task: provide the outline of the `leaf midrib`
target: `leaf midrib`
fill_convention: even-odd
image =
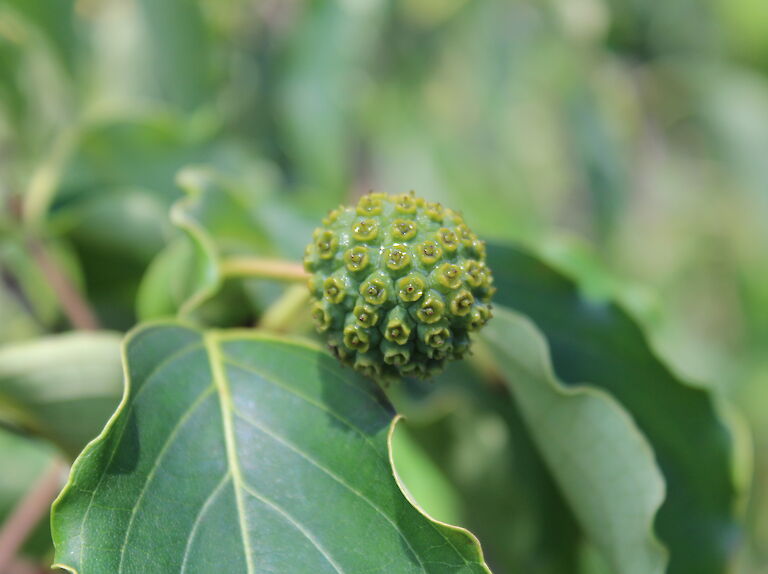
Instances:
[[[381,509],[370,500],[304,452],[255,422],[235,409],[232,399],[227,376],[223,366],[229,364],[246,372],[260,376],[263,380],[279,387],[285,391],[295,395],[309,404],[326,412],[359,434],[374,450],[378,456],[377,450],[367,435],[355,425],[334,411],[326,408],[251,365],[243,364],[226,356],[222,351],[216,333],[206,333],[206,347],[209,351],[214,378],[219,377],[218,383],[226,391],[222,396],[222,409],[226,398],[229,412],[221,411],[225,421],[225,435],[227,426],[232,430],[233,459],[239,464],[232,425],[232,415],[237,416],[260,430],[298,454],[367,503],[388,522],[400,536],[411,551],[424,572],[429,571],[404,534]],[[236,491],[240,489],[268,505],[294,525],[316,548],[339,574],[344,574],[342,569],[322,546],[317,539],[282,509],[254,491],[239,473],[239,480],[233,471],[233,481]],[[445,534],[439,530],[432,520],[428,519],[429,524],[467,565],[471,564]],[[344,379],[345,384],[362,393],[380,408],[383,408],[375,396]],[[242,539],[247,548],[247,535]],[[242,513],[242,509],[238,504],[238,511]]]
[[[230,388],[223,369],[223,358],[214,334],[207,332],[204,336],[204,342],[208,355],[213,381],[219,395],[223,428],[228,465],[231,473],[238,515],[238,518],[248,574],[254,574],[255,570],[251,548],[247,536],[247,520],[244,507],[243,492],[244,482],[237,453],[235,436],[231,414],[234,410]]]
[[[247,496],[251,496],[272,508],[307,538],[338,574],[344,574],[343,570],[322,546],[318,539],[287,512],[254,490],[245,479],[239,458],[235,428],[235,417],[241,414],[234,408],[234,399],[226,370],[229,364],[257,374],[267,382],[277,385],[287,392],[296,392],[275,379],[270,373],[262,372],[251,365],[242,365],[226,356],[222,344],[227,338],[224,333],[210,332],[201,334],[202,341],[184,346],[164,359],[147,373],[142,375],[143,383],[135,394],[130,392],[130,372],[126,372],[126,394],[117,412],[123,412],[122,407],[125,402],[131,403],[124,415],[128,416],[138,398],[150,387],[146,383],[154,379],[158,371],[195,349],[203,349],[207,352],[212,381],[190,405],[170,432],[147,476],[145,484],[132,509],[133,513],[126,529],[124,542],[120,549],[120,559],[117,572],[122,570],[134,517],[139,514],[142,499],[159,467],[165,453],[170,447],[180,428],[202,402],[215,391],[219,397],[228,470],[219,480],[199,510],[188,539],[181,565],[182,571],[187,567],[195,533],[213,499],[217,497],[232,479],[245,558],[248,574],[255,574],[254,551],[250,544],[247,515],[245,511]],[[86,525],[88,511],[94,504],[93,499],[106,473],[102,473],[91,495],[91,502],[81,522],[81,529]],[[467,560],[430,519],[430,524],[468,565],[475,563]],[[373,394],[358,388],[358,392],[362,392],[379,407],[384,408]],[[360,432],[367,443],[371,441],[362,431],[348,421],[343,422]],[[428,571],[415,551],[413,553],[424,572]],[[117,442],[120,443],[126,426],[121,429]],[[117,449],[109,455],[108,468]],[[313,459],[309,461],[316,466],[322,465]],[[356,388],[350,381],[344,380],[352,388]],[[368,501],[351,487],[350,490]],[[322,408],[310,400],[313,405]]]

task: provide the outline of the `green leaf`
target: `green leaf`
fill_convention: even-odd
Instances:
[[[195,242],[187,236],[179,236],[168,244],[151,263],[140,285],[136,301],[137,315],[141,321],[175,317],[205,279],[204,273],[210,264],[214,261],[195,249]],[[187,318],[203,325],[228,326],[237,326],[253,322],[253,307],[239,281],[232,280],[220,284],[216,282],[211,297],[205,297]]]
[[[0,244],[0,270],[7,296],[9,303],[15,299],[17,308],[21,307],[32,322],[39,327],[52,329],[60,318],[60,303],[39,262],[34,259],[31,243],[20,235],[6,237]],[[60,241],[45,241],[44,245],[50,260],[68,276],[78,289],[82,284],[82,276],[76,257],[67,244]],[[8,326],[2,325],[0,332],[4,331]],[[0,336],[0,341],[5,337]]]
[[[441,471],[429,458],[427,454],[409,433],[405,425],[400,424],[392,437],[392,446],[393,458],[396,469],[404,488],[423,510],[433,517],[441,521],[455,524],[460,522],[458,494]]]
[[[0,280],[0,313],[3,319],[0,323],[0,344],[8,343],[32,338],[44,332],[42,327],[32,314],[30,310],[19,297],[18,291]]]
[[[619,574],[651,574],[664,572],[667,558],[665,550],[653,534],[652,523],[664,496],[664,483],[648,443],[625,410],[608,393],[590,386],[565,387],[555,379],[544,338],[529,321],[501,307],[496,310],[494,320],[483,330],[483,340],[489,347],[505,381],[512,391],[534,440],[584,529]]]
[[[55,209],[66,209],[93,198],[99,199],[105,189],[141,189],[150,190],[168,205],[181,195],[174,185],[175,172],[188,162],[203,161],[212,151],[210,129],[201,130],[194,117],[185,117],[179,114],[142,110],[131,115],[116,115],[92,121],[80,127],[72,153],[62,174],[61,188],[57,192]]]
[[[383,15],[383,5],[372,4],[354,6],[323,1],[308,5],[306,16],[297,21],[297,29],[290,36],[285,50],[277,55],[281,65],[275,74],[274,113],[279,119],[278,126],[281,145],[288,153],[298,179],[308,193],[302,194],[304,201],[320,210],[343,200],[351,186],[355,168],[353,160],[356,156],[355,120],[365,100],[366,86],[360,71],[374,65],[376,43],[374,39],[377,25]]]
[[[121,338],[116,334],[104,332],[78,332],[37,339],[33,341],[6,345],[0,349],[0,420],[51,440],[74,458],[88,441],[97,435],[118,403],[121,375],[119,347]]]
[[[190,278],[179,312],[183,315],[187,315],[215,296],[222,287],[224,279],[220,266],[223,258],[228,255],[238,255],[259,253],[264,254],[270,252],[270,243],[261,221],[257,206],[266,190],[257,188],[247,189],[211,170],[205,169],[187,169],[180,174],[179,183],[188,196],[174,205],[171,215],[172,222],[185,231],[192,242],[194,254],[189,261],[187,274]]]
[[[464,530],[434,522],[409,503],[394,477],[389,449],[395,413],[375,385],[342,368],[330,356],[304,344],[280,340],[255,332],[201,332],[174,324],[147,326],[129,336],[125,345],[126,390],[122,404],[105,430],[76,460],[68,485],[53,507],[52,526],[58,564],[78,574],[144,572],[149,564],[157,572],[410,572],[460,573],[487,572],[476,538]]]
[[[145,31],[145,65],[150,71],[153,96],[187,110],[193,110],[209,101],[212,96],[213,65],[211,35],[206,26],[202,7],[197,3],[180,0],[139,0],[137,4]]]
[[[50,43],[56,54],[70,72],[74,70],[77,44],[77,30],[75,24],[75,0],[63,0],[53,3],[42,0],[5,0],[5,4],[12,8],[41,33],[41,37]]]
[[[597,237],[604,242],[611,236],[626,200],[626,191],[629,187],[622,149],[611,124],[607,119],[597,95],[585,86],[577,86],[565,102],[569,141],[584,187],[589,192],[589,201],[593,228]]]
[[[89,300],[96,309],[103,325],[116,329],[127,329],[134,325],[137,287],[149,263],[163,247],[172,229],[167,217],[171,205],[182,195],[175,183],[176,173],[185,165],[205,161],[220,167],[247,173],[266,169],[263,163],[254,161],[248,151],[230,139],[217,138],[215,122],[203,113],[187,116],[176,113],[140,109],[132,114],[116,114],[87,121],[74,132],[58,168],[55,183],[36,195],[28,195],[27,202],[41,218],[47,217],[47,227],[66,237],[76,247],[83,270]]]
[[[489,245],[489,259],[498,290],[495,300],[528,316],[545,335],[550,345],[555,372],[568,385],[586,382],[609,391],[631,415],[652,446],[666,483],[666,498],[656,520],[657,533],[670,552],[669,574],[694,572],[705,574],[723,573],[740,536],[736,515],[738,499],[744,489],[734,465],[737,446],[734,433],[719,415],[715,398],[710,391],[692,385],[678,378],[654,353],[638,325],[617,305],[593,301],[583,296],[573,282],[533,256],[509,245]]]
[[[259,257],[282,256],[299,259],[314,227],[274,198],[275,185],[264,166],[255,166],[246,178],[231,178],[216,170],[200,167],[184,169],[179,176],[179,184],[188,196],[174,204],[171,214],[172,222],[186,233],[186,241],[177,241],[154,261],[141,287],[138,304],[142,318],[157,318],[178,313],[188,319],[215,315],[219,317],[229,315],[229,324],[243,324],[253,320],[253,311],[280,294],[262,282],[237,280],[227,284],[221,268],[222,261],[231,256],[250,256]],[[173,296],[162,294],[163,285],[169,280]],[[214,320],[214,324],[221,326],[223,322]]]
[[[193,291],[196,280],[194,267],[195,261],[195,251],[191,240],[186,237],[178,237],[169,243],[153,260],[149,266],[140,284],[136,300],[137,314],[140,320],[144,321],[153,319],[173,317]]]
[[[447,478],[458,497],[457,508],[460,518],[456,523],[468,528],[482,540],[486,561],[494,572],[535,572],[539,574],[570,574],[579,572],[578,554],[583,534],[534,444],[506,387],[481,372],[469,361],[455,362],[433,381],[406,380],[402,385],[393,386],[388,393],[398,411],[406,417],[410,434]],[[424,490],[414,489],[413,494],[421,503]],[[399,451],[395,448],[395,461],[399,464]]]

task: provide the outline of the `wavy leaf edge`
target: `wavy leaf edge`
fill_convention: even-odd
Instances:
[[[650,356],[666,369],[681,386],[695,390],[705,395],[710,402],[715,417],[723,426],[731,441],[730,458],[730,475],[735,493],[734,507],[737,514],[743,517],[746,513],[751,491],[755,464],[754,442],[751,430],[745,416],[719,387],[708,382],[689,377],[671,360],[668,353],[663,352],[658,341],[650,335],[646,321],[626,300],[622,291],[614,286],[617,281],[631,287],[632,283],[611,275],[614,287],[596,298],[601,302],[611,305],[635,325]],[[539,262],[561,276],[579,293],[588,296],[584,288],[584,275],[543,246],[532,241],[512,241],[496,238],[489,241],[494,247],[502,249],[512,248]],[[593,256],[591,248],[572,237],[564,235],[555,238],[568,248],[576,247],[586,253],[589,257]],[[552,368],[548,338],[527,315],[522,314],[523,318],[528,318],[544,339]],[[509,306],[503,305],[508,309],[520,314]],[[607,269],[601,268],[601,272],[608,273]]]
[[[216,245],[202,225],[189,215],[188,210],[203,192],[192,182],[184,182],[185,178],[191,178],[197,176],[197,171],[193,171],[189,170],[180,172],[177,178],[177,185],[184,191],[185,195],[174,203],[170,210],[170,220],[172,224],[182,230],[193,243],[193,249],[202,251],[206,260],[202,264],[206,266],[206,276],[205,284],[197,288],[182,304],[179,309],[179,316],[184,317],[188,315],[216,294],[223,282],[223,278],[218,261],[219,254]],[[200,171],[206,175],[212,174],[212,170],[200,168]]]
[[[629,412],[613,395],[602,389],[586,382],[571,386],[566,386],[557,378],[551,356],[551,352],[547,338],[530,318],[507,307],[499,305],[494,308],[494,315],[504,315],[519,322],[522,328],[527,330],[538,355],[535,360],[542,368],[542,375],[553,390],[563,397],[591,396],[597,398],[612,409],[626,424],[636,436],[640,445],[652,466],[657,481],[656,488],[656,499],[644,525],[650,547],[660,554],[665,572],[669,559],[670,551],[656,533],[655,524],[657,515],[666,497],[666,483],[650,442],[638,426]],[[497,344],[481,336],[484,355]],[[507,377],[497,371],[495,375],[504,381]],[[494,370],[499,368],[495,360],[491,358]]]
[[[393,476],[399,489],[407,501],[424,517],[431,522],[442,527],[461,534],[469,538],[477,552],[476,557],[478,563],[480,563],[488,574],[492,574],[491,569],[487,566],[480,541],[472,532],[465,528],[457,525],[453,525],[436,519],[429,515],[413,497],[400,477],[397,471],[394,459],[393,448],[393,439],[396,428],[399,422],[406,419],[403,415],[396,414],[389,426],[387,436],[388,456]]]
[[[128,368],[127,349],[132,340],[146,330],[161,327],[182,327],[200,333],[203,338],[207,336],[242,337],[276,342],[305,347],[315,351],[326,353],[325,349],[313,340],[299,337],[293,337],[252,329],[217,329],[204,330],[187,321],[181,320],[159,319],[141,324],[130,330],[125,336],[121,345],[121,358],[123,374],[123,393],[120,402],[100,433],[87,444],[72,464],[67,481],[51,506],[50,523],[54,547],[58,553],[60,537],[54,519],[57,509],[74,485],[73,476],[88,456],[109,434],[126,408],[131,398],[131,381]],[[401,415],[396,413],[389,425],[387,436],[388,459],[393,478],[405,500],[420,514],[435,525],[455,532],[467,537],[474,551],[474,556],[487,574],[493,574],[486,563],[480,542],[475,535],[465,528],[440,521],[430,516],[414,499],[400,478],[395,467],[392,442],[397,423],[405,418]],[[72,574],[80,574],[78,569],[57,560],[51,565],[52,569],[60,569]]]

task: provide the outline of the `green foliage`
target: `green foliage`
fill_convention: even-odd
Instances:
[[[129,336],[126,343],[126,395],[107,428],[75,464],[69,484],[54,507],[53,531],[59,565],[75,573],[137,571],[150,563],[158,571],[194,572],[215,569],[250,573],[259,569],[308,572],[487,572],[476,540],[466,531],[430,521],[400,491],[390,465],[390,436],[397,417],[375,384],[343,373],[333,360],[316,348],[250,332],[202,332],[170,324],[145,327]],[[160,535],[157,525],[172,516]]]
[[[535,1],[397,0],[340,1],[156,0],[6,0],[0,4],[0,458],[0,520],[5,520],[54,460],[78,460],[53,516],[57,559],[83,572],[164,571],[188,550],[188,570],[247,571],[246,548],[253,552],[253,571],[317,572],[334,566],[309,546],[314,539],[344,571],[445,571],[445,566],[419,567],[414,558],[470,564],[457,571],[593,574],[640,572],[757,574],[768,568],[768,357],[768,274],[765,267],[768,122],[768,14],[760,0],[559,0]],[[353,204],[372,189],[401,194],[409,189],[455,210],[489,246],[486,264],[495,278],[494,317],[464,358],[430,380],[398,379],[381,390],[302,339],[322,339],[312,329],[312,305],[299,262],[328,208]],[[48,567],[55,552],[43,514],[17,555],[10,569]],[[242,478],[297,519],[293,528],[267,508],[239,512],[232,453]],[[163,449],[178,419],[215,376],[223,372],[229,395],[214,385]],[[738,401],[755,432],[755,474],[751,475],[749,442],[728,401]],[[335,311],[335,344],[359,301],[351,299]],[[347,431],[322,412],[342,413],[369,434]],[[313,271],[334,278],[339,261],[314,261]],[[437,519],[470,529],[483,546],[482,557],[473,536],[424,516],[414,501]],[[119,397],[123,368],[132,375],[123,403],[108,424]],[[402,346],[378,336],[376,352],[395,356]],[[194,516],[217,486],[204,519],[190,537]],[[416,322],[400,303],[388,310],[404,323]],[[121,337],[133,328],[122,362],[118,348]],[[280,392],[305,392],[316,407]],[[272,444],[259,427],[288,442]],[[176,357],[186,341],[198,347]],[[395,412],[408,416],[394,431]],[[149,379],[148,366],[165,365]]]
[[[618,573],[661,573],[666,571],[667,552],[653,534],[652,523],[664,496],[664,481],[654,459],[650,446],[629,415],[611,395],[590,387],[568,388],[555,380],[544,339],[533,325],[502,307],[498,310],[496,319],[482,335],[497,361],[500,373],[516,398],[523,417],[552,472],[586,532],[606,556],[613,570]]]
[[[555,370],[573,389],[587,382],[612,394],[630,413],[652,447],[666,483],[665,501],[657,517],[658,535],[671,551],[669,572],[720,572],[729,560],[731,538],[738,527],[733,506],[745,486],[736,481],[743,472],[735,472],[731,467],[735,460],[734,432],[719,414],[712,393],[680,380],[655,356],[635,323],[617,306],[588,299],[581,295],[573,283],[531,255],[513,247],[490,245],[489,262],[497,271],[498,301],[527,315],[540,327],[550,342]]]
[[[47,438],[74,458],[101,427],[117,404],[120,393],[122,375],[119,356],[120,335],[112,333],[68,333],[5,346],[0,351],[0,395],[3,399],[0,409],[4,421],[28,432]]]

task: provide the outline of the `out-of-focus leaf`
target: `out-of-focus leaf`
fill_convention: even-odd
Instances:
[[[483,330],[483,340],[491,349],[500,374],[510,387],[533,438],[584,529],[618,573],[659,574],[665,572],[667,553],[653,534],[653,521],[664,495],[664,482],[648,443],[625,410],[607,393],[591,386],[565,387],[555,379],[544,338],[527,320],[503,308],[498,308],[493,321]]]
[[[746,190],[754,195],[754,208],[768,210],[768,201],[765,197],[764,191],[768,175],[768,168],[762,160],[760,149],[768,145],[768,82],[763,74],[752,74],[743,70],[734,71],[704,68],[689,71],[690,82],[698,95],[696,117],[713,133],[712,144],[717,155],[729,165],[733,177]]]
[[[110,253],[123,261],[127,258],[140,262],[145,262],[154,256],[164,244],[169,226],[167,222],[168,203],[154,191],[131,188],[104,189],[75,211],[68,219],[67,224],[71,229],[69,237],[79,245],[98,246],[100,250]]]
[[[37,29],[51,44],[55,52],[65,66],[71,72],[75,69],[77,43],[77,31],[74,15],[75,0],[62,0],[52,3],[45,0],[4,0],[5,4],[14,10]]]
[[[183,165],[203,160],[226,169],[236,168],[238,172],[250,173],[252,161],[248,160],[240,145],[215,138],[215,127],[201,115],[182,116],[174,113],[140,112],[133,116],[110,117],[89,122],[74,137],[49,209],[45,206],[38,208],[44,213],[48,212],[47,225],[72,241],[77,250],[83,269],[88,298],[97,310],[102,323],[109,328],[124,329],[134,324],[135,298],[138,284],[151,259],[159,252],[171,230],[167,215],[171,205],[181,195],[174,183],[177,172]]]
[[[461,518],[456,522],[469,529],[482,540],[486,561],[494,572],[536,572],[540,574],[580,574],[578,555],[583,535],[534,445],[506,388],[491,381],[466,361],[452,363],[433,383],[408,379],[401,385],[393,386],[389,392],[397,408],[407,419],[409,434],[449,481],[458,496],[457,507]]]
[[[333,358],[313,347],[252,332],[202,332],[171,324],[148,326],[133,333],[126,343],[125,369],[128,376],[123,403],[105,430],[76,461],[68,484],[53,508],[52,527],[58,565],[78,574],[143,570],[149,564],[158,571],[296,572],[447,573],[487,572],[477,540],[465,530],[435,522],[411,505],[400,489],[392,468],[390,439],[396,414],[374,383],[343,370]]]
[[[372,57],[376,39],[374,30],[381,17],[381,3],[349,4],[323,0],[308,6],[309,12],[292,34],[279,75],[279,109],[284,147],[290,151],[290,158],[295,162],[300,183],[315,190],[304,197],[309,204],[325,206],[343,201],[359,167],[354,164],[361,151],[356,149],[353,128],[355,118],[362,94],[366,88],[364,70]]]
[[[0,111],[0,137],[6,153],[3,163],[3,179],[5,184],[26,185],[25,162],[28,158],[38,159],[41,150],[45,150],[50,140],[71,118],[73,111],[72,97],[75,42],[76,37],[72,15],[73,0],[64,0],[53,7],[43,0],[10,0],[0,3]]]
[[[87,285],[87,299],[98,315],[102,324],[110,328],[127,329],[135,323],[133,313],[138,283],[151,259],[163,246],[170,227],[167,219],[168,205],[158,194],[139,189],[115,189],[104,191],[78,206],[67,215],[69,231],[66,235],[76,246]]]
[[[19,297],[18,290],[13,286],[6,284],[8,277],[1,277],[0,282],[0,314],[2,318],[0,325],[0,345],[16,341],[28,339],[43,333],[42,325],[34,318],[29,309]]]
[[[200,3],[183,0],[139,0],[138,5],[141,11],[145,32],[146,65],[151,71],[151,88],[155,97],[189,111],[209,102],[211,97],[214,63],[210,33],[204,20]]]
[[[142,287],[142,296],[140,303],[146,311],[154,309],[153,318],[172,311],[186,315],[203,312],[200,306],[214,304],[213,298],[225,285],[221,265],[225,257],[240,256],[266,257],[285,254],[298,258],[299,245],[303,246],[311,235],[311,230],[300,216],[295,216],[285,207],[272,200],[274,188],[266,173],[257,173],[245,180],[235,180],[213,170],[202,168],[189,168],[180,174],[179,183],[188,195],[173,207],[171,220],[186,233],[190,243],[171,248],[181,257],[175,259],[165,254],[154,264]],[[252,308],[265,298],[276,296],[259,285],[245,284],[245,288]],[[163,277],[182,276],[183,283],[172,282],[173,301],[161,295]],[[249,311],[247,303],[236,307],[240,311]]]
[[[104,332],[77,332],[43,338],[32,341],[7,345],[0,349],[0,419],[23,430],[50,439],[72,457],[77,455],[86,443],[97,435],[118,403],[122,375],[120,365],[120,336]]]
[[[169,112],[142,112],[129,116],[123,116],[94,120],[82,128],[70,160],[64,172],[54,208],[59,209],[98,195],[106,189],[139,189],[150,190],[168,204],[181,195],[175,185],[176,172],[184,165],[202,161],[214,152],[211,146],[211,129],[196,122],[196,116],[185,117]]]
[[[670,551],[669,573],[722,573],[740,537],[735,508],[744,485],[738,483],[734,465],[735,437],[718,414],[715,399],[710,392],[681,381],[656,357],[638,326],[618,306],[588,300],[581,295],[574,283],[530,254],[508,245],[489,245],[489,260],[498,289],[495,301],[529,316],[543,332],[550,345],[555,372],[568,385],[586,382],[606,390],[629,412],[652,446],[667,485],[666,498],[656,519],[657,534]]]
[[[623,158],[615,136],[610,130],[610,125],[603,116],[594,96],[582,88],[569,98],[566,104],[567,120],[570,128],[568,132],[571,138],[571,148],[583,180],[583,185],[589,194],[593,223],[595,234],[602,244],[610,236],[625,201],[625,195],[628,185]]]
[[[0,35],[0,93],[3,97],[0,101],[0,109],[3,113],[3,119],[10,124],[18,123],[24,109],[25,101],[23,87],[16,82],[16,76],[22,64],[22,55],[17,44],[17,39],[9,39],[4,35]]]
[[[195,284],[194,264],[195,252],[190,238],[182,236],[169,243],[154,259],[148,268],[140,285],[136,302],[138,319],[142,321],[174,316],[192,292]]]
[[[0,524],[2,524],[19,502],[57,457],[56,449],[48,443],[19,436],[0,428],[0,456],[5,462],[0,477]],[[49,521],[44,517],[24,544],[20,554],[32,557],[50,557],[53,550],[50,536]]]
[[[175,317],[188,300],[194,293],[209,262],[207,258],[201,260],[199,251],[195,250],[194,242],[189,236],[179,236],[172,241],[153,261],[142,280],[136,300],[137,314],[141,321]],[[240,283],[232,280],[223,283],[212,297],[208,298],[197,307],[189,317],[205,325],[228,326],[238,326],[252,322],[253,306]]]
[[[768,67],[768,6],[760,0],[717,0],[714,4],[719,21],[723,27],[725,36],[734,53],[746,62],[764,70]]]
[[[60,305],[57,296],[43,270],[39,261],[35,258],[34,249],[31,242],[20,236],[9,236],[0,243],[0,270],[7,295],[7,300],[15,300],[14,307],[30,317],[28,324],[34,323],[41,327],[49,329],[53,328],[60,317]],[[76,288],[82,288],[82,275],[75,256],[70,248],[61,241],[48,241],[43,244],[50,259],[68,278]]]
[[[447,479],[428,457],[426,453],[415,440],[411,437],[405,424],[400,424],[393,434],[391,448],[395,468],[404,488],[426,513],[435,519],[445,523],[458,524],[460,520],[458,494]]]

